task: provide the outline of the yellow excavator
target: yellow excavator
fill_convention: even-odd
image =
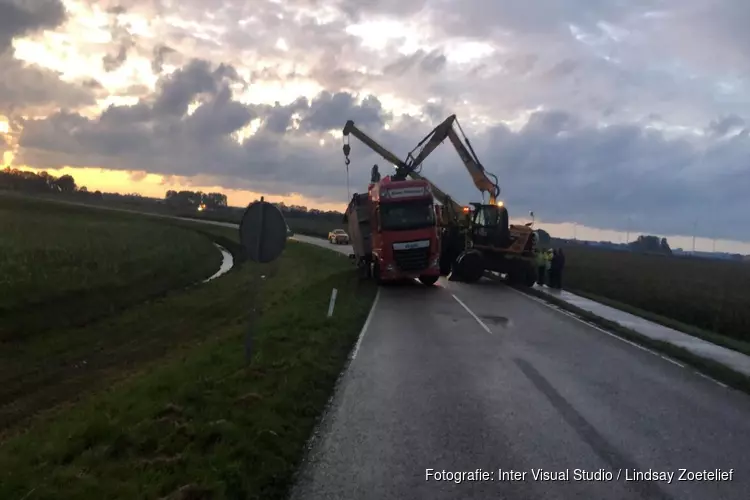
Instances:
[[[476,282],[488,271],[504,274],[510,284],[533,286],[536,279],[536,268],[534,258],[537,237],[531,227],[533,223],[522,225],[510,225],[507,208],[498,199],[500,191],[496,177],[484,169],[460,126],[455,115],[451,115],[428,134],[407,156],[407,160],[403,161],[357,128],[352,120],[347,121],[343,131],[345,141],[344,150],[347,161],[350,150],[348,135],[353,135],[396,167],[396,172],[391,176],[395,180],[409,178],[427,180],[435,198],[440,203],[441,237],[441,274],[450,275],[450,279],[467,282]],[[467,207],[458,203],[420,173],[422,163],[446,138],[450,140],[480,192],[489,194],[489,203],[472,203]],[[455,122],[466,142],[466,147],[453,126]],[[419,149],[417,157],[412,154]]]

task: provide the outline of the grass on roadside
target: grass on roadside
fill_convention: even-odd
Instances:
[[[193,331],[193,341],[179,349],[169,342],[163,347],[170,353],[101,393],[38,418],[24,433],[8,436],[0,446],[0,498],[56,499],[209,498],[282,498],[305,451],[305,444],[331,392],[372,303],[376,289],[371,283],[358,281],[347,259],[326,250],[290,241],[282,258],[266,266],[249,263],[206,285],[180,295],[180,301],[170,300],[138,307],[123,323],[109,325],[118,333],[132,332],[146,339],[179,338],[184,331]],[[244,359],[244,340],[253,304],[260,310],[254,322],[254,359],[248,367]],[[333,319],[325,318],[332,288],[339,291]]]
[[[531,288],[517,288],[522,292],[536,297],[554,305],[561,309],[569,312],[592,324],[605,329],[623,338],[662,353],[672,358],[683,362],[693,367],[699,371],[731,387],[750,394],[750,378],[720,363],[697,355],[687,350],[664,341],[655,340],[629,328],[624,327],[616,322],[605,319],[542,291]]]
[[[198,233],[139,216],[91,209],[36,200],[0,197],[0,292],[0,341],[18,340],[30,337],[39,332],[84,324],[173,289],[187,286],[211,275],[221,264],[221,255],[209,239]]]

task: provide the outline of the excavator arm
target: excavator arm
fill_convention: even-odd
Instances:
[[[343,130],[343,134],[345,138],[352,135],[389,162],[396,166],[396,173],[391,177],[395,180],[404,179],[409,176],[415,179],[427,181],[435,198],[442,204],[447,207],[450,212],[452,217],[458,217],[463,211],[463,207],[454,201],[443,191],[428,179],[416,172],[412,162],[408,164],[356,127],[353,120],[348,120]],[[347,141],[344,147],[344,154],[348,157],[350,149]],[[430,153],[442,141],[437,141],[431,148]],[[425,154],[421,154],[420,164],[429,153]]]
[[[410,152],[407,161],[407,174],[413,177],[419,167],[430,154],[447,138],[451,141],[475,185],[480,191],[489,193],[491,204],[496,204],[500,191],[496,176],[486,171],[479,161],[468,139],[462,131],[455,114],[450,116],[435,128],[419,143],[415,149],[422,148],[418,155],[414,158]],[[466,147],[453,126],[455,122],[466,141]]]
[[[404,162],[394,154],[382,146],[373,139],[356,127],[353,120],[348,120],[345,125],[343,132],[344,137],[348,139],[350,134],[362,142],[390,163],[397,167],[397,173],[408,168]],[[348,140],[344,147],[344,153],[348,158],[349,150]]]

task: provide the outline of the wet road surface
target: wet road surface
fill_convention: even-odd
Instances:
[[[292,494],[293,499],[460,499],[477,498],[520,499],[749,499],[750,397],[720,386],[662,358],[607,335],[494,282],[470,285],[442,281],[433,290],[416,284],[382,288],[372,318],[354,358],[342,380]],[[426,469],[467,472],[482,468],[494,480],[455,482],[426,480]],[[692,472],[732,470],[731,481],[679,481],[680,468]],[[575,470],[612,472],[612,480],[576,481]],[[535,481],[532,470],[551,472],[569,471],[569,481]],[[672,481],[630,480],[635,472],[673,473]],[[502,480],[498,471],[526,473],[525,480]]]

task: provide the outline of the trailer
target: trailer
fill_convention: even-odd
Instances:
[[[355,193],[346,210],[344,217],[344,223],[346,223],[350,241],[353,251],[349,256],[355,262],[361,278],[370,278],[372,267],[372,236],[370,218],[370,204],[368,194],[359,194]]]

